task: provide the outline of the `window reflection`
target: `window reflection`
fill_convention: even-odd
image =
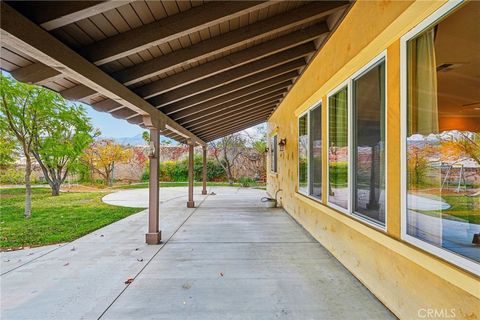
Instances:
[[[480,14],[480,6],[470,2],[448,16],[436,25],[427,29],[407,43],[408,72],[407,76],[408,90],[407,178],[407,234],[475,261],[480,261],[480,85],[480,58],[478,18]]]
[[[322,133],[321,114],[321,106],[318,106],[310,111],[310,175],[311,185],[309,194],[317,198],[321,198],[322,188],[322,139],[321,135]]]
[[[328,198],[329,202],[345,209],[348,209],[348,200],[349,196],[348,181],[348,93],[347,86],[329,98],[329,140],[328,155],[329,163],[328,167],[329,177],[329,193]]]
[[[354,156],[354,182],[354,198],[353,209],[355,213],[382,225],[385,223],[385,64],[383,61],[353,81],[354,123],[354,144],[353,148]]]
[[[308,114],[306,114],[299,118],[299,135],[298,139],[299,165],[299,184],[298,188],[300,192],[308,193]]]

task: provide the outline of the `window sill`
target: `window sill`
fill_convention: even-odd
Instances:
[[[379,231],[385,234],[388,234],[386,224],[382,225],[374,223],[355,214],[349,214],[348,211],[344,211],[339,207],[329,204],[325,205],[320,199],[316,198],[301,192],[297,190],[296,193],[297,198],[308,201],[308,202],[312,201],[316,204],[322,205],[323,207],[328,209],[354,221],[360,223],[365,226],[376,231]]]
[[[322,199],[318,198],[302,192],[297,190],[296,193],[301,196],[304,197],[308,198],[309,199],[318,203],[319,204],[324,205],[322,201]]]

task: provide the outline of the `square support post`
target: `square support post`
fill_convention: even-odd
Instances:
[[[202,178],[202,195],[206,195],[207,193],[207,148],[208,147],[204,146],[202,148],[203,157]]]
[[[149,182],[149,198],[148,221],[148,232],[146,235],[146,244],[159,244],[161,241],[161,232],[159,229],[159,151],[160,133],[158,128],[150,128],[150,142],[149,167],[150,171]]]
[[[194,208],[195,206],[194,199],[193,199],[194,177],[194,145],[193,141],[189,141],[188,143],[189,147],[188,169],[188,198],[187,207],[190,208]]]

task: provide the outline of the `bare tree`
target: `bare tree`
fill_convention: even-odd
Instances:
[[[245,140],[241,133],[237,133],[235,134],[229,135],[217,140],[210,143],[215,158],[225,171],[229,184],[233,184],[234,180],[233,169],[238,159],[242,154],[245,148]]]
[[[247,139],[247,150],[250,150],[244,154],[243,153],[243,158],[247,159],[250,163],[257,171],[257,179],[264,180],[266,177],[266,166],[267,146],[267,142],[266,127],[262,125],[256,127],[256,133],[252,134],[245,130],[244,132]]]

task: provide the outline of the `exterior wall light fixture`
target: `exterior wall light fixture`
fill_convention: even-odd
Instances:
[[[286,142],[286,138],[283,138],[282,140],[281,138],[278,144],[279,148],[280,151],[284,151],[285,150]]]
[[[145,148],[145,151],[146,155],[150,158],[154,158],[155,156],[155,150],[156,152],[155,146],[153,142],[154,141],[150,141],[149,145]]]

